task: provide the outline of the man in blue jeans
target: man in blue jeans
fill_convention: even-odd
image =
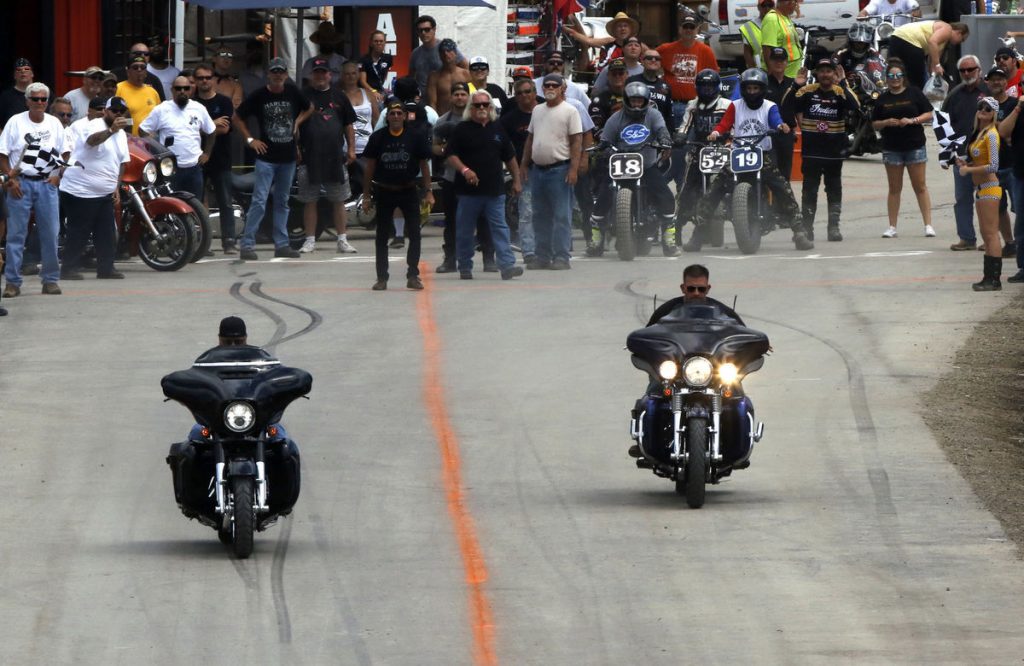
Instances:
[[[989,90],[982,80],[980,61],[975,55],[965,55],[958,61],[958,69],[962,82],[950,92],[942,106],[942,111],[948,114],[952,127],[957,135],[967,137],[971,134],[979,100],[989,94]],[[949,247],[954,251],[975,250],[977,243],[977,238],[974,228],[973,218],[974,212],[974,187],[971,176],[961,176],[957,169],[952,169],[954,182],[954,214],[959,241]],[[942,167],[948,170],[948,164]]]
[[[474,240],[477,219],[482,215],[488,221],[498,266],[504,281],[524,274],[522,267],[515,266],[515,258],[510,246],[509,231],[505,218],[505,191],[502,162],[512,175],[512,189],[515,194],[521,191],[518,168],[514,146],[500,123],[496,122],[497,113],[491,94],[485,90],[478,90],[470,96],[470,119],[457,125],[447,145],[446,153],[448,163],[455,171],[455,192],[459,201],[456,216],[456,257],[461,279],[472,279]]]
[[[254,168],[255,182],[252,198],[240,244],[240,259],[245,260],[259,260],[255,250],[255,237],[265,215],[268,196],[273,194],[273,240],[275,247],[275,257],[298,258],[300,253],[290,247],[287,226],[289,209],[288,200],[296,169],[297,149],[295,138],[297,123],[312,114],[312,106],[295,85],[287,83],[287,67],[283,58],[274,58],[269,62],[266,86],[255,91],[236,109],[232,121],[233,126],[257,155]],[[258,123],[260,138],[251,137],[246,122],[249,117],[255,117]]]
[[[580,115],[574,107],[565,102],[565,81],[559,74],[547,74],[542,81],[545,104],[539,105],[533,110],[524,151],[522,171],[531,189],[534,229],[536,240],[536,262],[530,268],[559,270],[570,270],[571,234],[571,219],[570,198],[577,179],[582,149],[582,123]]]
[[[1015,213],[1014,236],[1018,240],[1016,250],[1016,257],[1018,272],[1006,280],[1011,283],[1024,283],[1024,242],[1020,239],[1024,239],[1024,150],[1013,149],[1012,173],[1009,179],[1013,208]],[[1010,136],[1012,146],[1024,146],[1024,97],[1020,97],[1014,109],[1000,122],[999,128],[1001,136]]]

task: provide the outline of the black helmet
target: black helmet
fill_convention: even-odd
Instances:
[[[640,120],[645,118],[651,95],[649,87],[645,84],[637,80],[626,85],[624,89],[624,99],[623,110],[627,118],[634,120]],[[644,103],[641,107],[636,108],[631,104],[631,100],[638,98],[643,99]]]
[[[856,22],[850,28],[847,33],[850,52],[856,57],[862,57],[867,53],[870,44],[874,38],[874,28],[870,25],[864,22]]]
[[[704,69],[699,72],[695,79],[698,102],[706,106],[716,100],[720,95],[721,90],[720,85],[720,76],[717,71],[710,69]]]
[[[768,82],[766,73],[762,70],[755,68],[751,68],[744,71],[740,77],[740,82],[741,96],[751,110],[760,108],[764,100]]]

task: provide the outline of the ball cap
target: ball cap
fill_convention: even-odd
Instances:
[[[230,316],[222,319],[220,323],[218,336],[225,338],[238,338],[247,336],[246,326],[244,320],[236,316]]]
[[[994,67],[988,71],[985,76],[986,80],[990,79],[994,77],[1000,77],[1005,79],[1009,77],[1008,76],[1005,70],[998,67]]]
[[[476,68],[481,69],[489,68],[489,64],[487,58],[483,56],[475,56],[470,60],[469,64],[469,68],[472,69]]]
[[[779,47],[775,47],[771,49],[769,55],[769,59],[782,60],[789,61],[789,56],[787,52],[784,48]]]
[[[993,112],[998,111],[999,107],[999,102],[994,98],[990,96],[987,96],[979,100],[979,104],[987,105]]]
[[[685,6],[681,11],[679,19],[679,24],[682,25],[689,24],[696,25],[699,23],[697,15],[693,10]]]
[[[551,83],[555,83],[561,86],[564,82],[562,75],[552,73],[545,76],[543,80],[543,84]]]
[[[327,60],[322,58],[317,58],[312,61],[311,70],[315,71],[319,70],[328,71],[330,70],[329,64]]]
[[[405,109],[403,102],[397,99],[392,99],[387,105],[387,110],[390,111],[396,109],[402,110],[404,113]]]
[[[284,58],[276,57],[271,59],[268,65],[268,71],[282,71],[287,72],[287,64]]]
[[[616,58],[611,60],[608,66],[609,71],[616,70],[621,70],[625,71],[629,69],[626,64],[624,59],[620,58]]]
[[[533,73],[530,67],[524,66],[520,66],[513,69],[512,74],[512,79],[525,78],[533,79]]]
[[[834,62],[831,58],[825,57],[817,60],[815,64],[815,69],[826,68],[835,69],[836,66]]]
[[[127,105],[124,99],[118,96],[113,96],[107,100],[104,106],[105,109],[109,109],[116,113],[121,113],[127,109]]]
[[[32,68],[30,61],[26,58],[20,57],[15,60],[13,67],[16,69],[25,67]]]
[[[456,82],[451,85],[450,92],[453,94],[458,91],[469,93],[469,87],[466,83],[462,82]]]
[[[446,38],[441,40],[438,46],[439,51],[449,51],[453,52],[457,51],[457,44],[452,38]]]
[[[107,98],[101,96],[97,96],[89,101],[88,108],[95,110],[101,110],[106,108]]]
[[[101,78],[107,74],[107,72],[98,66],[93,65],[84,70],[83,76],[87,78]]]
[[[1012,58],[1016,57],[1013,49],[1006,47],[1001,47],[995,51],[994,57],[997,58],[1001,56],[1008,56]]]

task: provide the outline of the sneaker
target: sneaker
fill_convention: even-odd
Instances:
[[[43,283],[41,293],[47,295],[61,295],[62,291],[57,283],[50,282],[48,283]]]
[[[404,238],[398,237],[394,238],[389,245],[390,248],[396,249],[400,249],[405,247],[405,243]]]
[[[524,269],[519,266],[513,266],[506,269],[501,270],[501,276],[502,280],[510,280],[516,277],[522,276],[524,273]]]
[[[423,290],[424,288],[423,283],[419,277],[409,277],[407,280],[407,288],[413,290]]]
[[[239,253],[240,259],[244,261],[258,261],[258,255],[253,248],[242,248]]]
[[[377,280],[372,287],[372,291],[380,291],[387,290],[387,280]]]
[[[897,228],[894,226],[889,226],[886,231],[882,233],[882,238],[888,238],[886,239],[896,238],[898,234],[897,233]]]
[[[300,253],[288,246],[283,246],[285,247],[276,248],[274,254],[275,258],[300,258]]]
[[[564,259],[553,259],[550,265],[550,270],[570,270],[571,266],[569,261]]]
[[[83,274],[80,271],[72,269],[68,269],[66,270],[60,270],[60,276],[61,280],[83,280],[84,278]]]
[[[1024,283],[1024,269],[1021,269],[1015,274],[1007,278],[1006,282],[1013,283]]]
[[[5,287],[2,294],[3,298],[12,298],[17,297],[22,293],[19,286],[8,283]]]
[[[310,253],[315,252],[316,248],[316,243],[315,238],[307,237],[304,241],[302,245],[299,250],[300,253]]]
[[[963,240],[961,240],[949,246],[951,251],[962,251],[973,250],[977,247],[975,243],[969,243]]]
[[[926,225],[925,228],[925,237],[935,237],[936,233],[932,225]]]
[[[838,225],[830,225],[827,229],[827,240],[831,242],[839,242],[843,240],[843,237],[839,229]]]
[[[347,239],[338,238],[337,243],[337,253],[341,254],[354,253],[358,253],[358,250],[349,243]]]
[[[113,270],[107,273],[97,273],[97,279],[112,279],[116,280],[125,279],[125,274],[117,270]]]

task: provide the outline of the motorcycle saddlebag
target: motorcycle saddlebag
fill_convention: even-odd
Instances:
[[[269,494],[268,503],[271,515],[286,515],[291,511],[298,499],[301,485],[300,456],[298,448],[294,442],[289,440],[267,447],[266,470],[269,486]]]
[[[199,450],[191,441],[172,444],[166,460],[171,469],[175,498],[179,506],[192,512],[211,515],[214,509],[214,501],[210,496],[210,483],[214,473],[214,468],[212,451],[208,449]]]
[[[750,457],[753,445],[754,409],[751,401],[746,395],[735,398],[723,400],[722,411],[720,419],[720,451],[725,465],[733,465],[744,462]]]

